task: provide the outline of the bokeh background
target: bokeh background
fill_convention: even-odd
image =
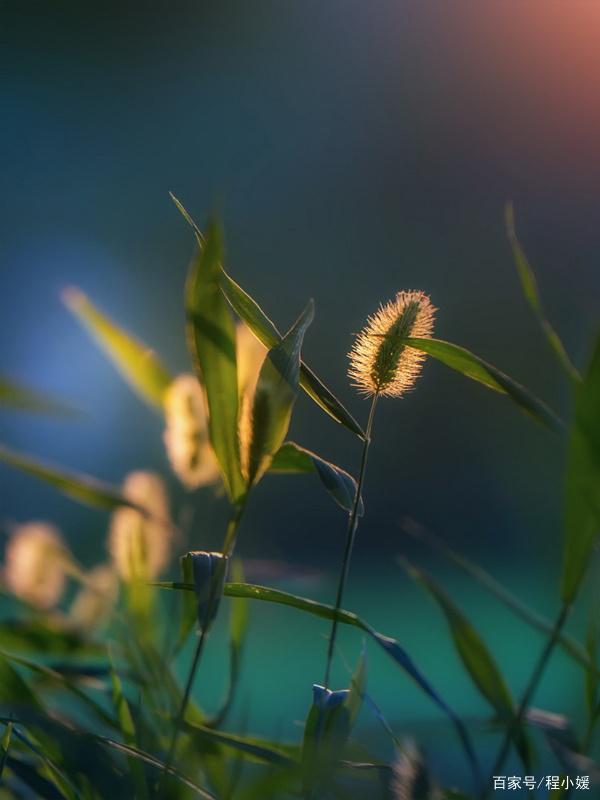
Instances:
[[[600,6],[589,2],[420,2],[343,0],[183,2],[135,4],[1,3],[0,32],[2,192],[0,196],[0,372],[66,399],[85,412],[81,419],[56,421],[1,411],[1,439],[10,445],[117,483],[131,468],[153,468],[168,476],[159,419],[143,407],[61,305],[60,291],[77,284],[107,312],[154,347],[174,372],[189,369],[183,334],[182,289],[193,237],[167,195],[171,189],[200,221],[216,210],[224,221],[229,270],[284,329],[312,296],[318,313],[305,342],[305,357],[361,420],[368,407],[348,386],[346,353],[367,315],[401,288],[423,288],[439,309],[436,334],[469,347],[529,386],[564,415],[570,411],[566,384],[522,298],[503,229],[503,204],[514,200],[520,235],[538,274],[547,310],[578,365],[583,365],[598,320],[599,292]],[[416,391],[405,399],[381,403],[366,488],[367,516],[360,530],[346,605],[399,638],[451,703],[473,722],[490,757],[496,739],[486,726],[486,708],[460,669],[439,612],[394,563],[401,551],[430,567],[485,634],[516,692],[523,688],[542,640],[462,576],[405,537],[401,522],[409,516],[482,564],[544,614],[555,614],[561,543],[561,490],[564,444],[521,415],[509,402],[430,362]],[[331,601],[335,569],[343,547],[344,518],[310,478],[273,477],[260,484],[241,536],[241,553],[248,558],[286,561],[294,574],[264,579]],[[313,684],[322,674],[326,626],[285,609],[255,608],[238,711],[251,729],[298,738]],[[1,519],[6,523],[44,517],[60,524],[77,556],[88,565],[103,558],[107,518],[56,495],[42,485],[0,468]],[[463,779],[456,747],[437,711],[384,658],[371,653],[370,690],[398,733],[414,732],[426,743],[440,775]],[[359,443],[301,396],[293,424],[292,438],[353,471],[358,467]],[[537,698],[538,704],[579,718],[583,705],[578,671],[558,653]],[[196,500],[199,520],[190,546],[218,547],[226,514],[225,504],[204,491]],[[203,694],[213,697],[223,682],[218,637],[203,667]],[[388,746],[375,718],[364,715],[363,728],[384,754]],[[361,642],[352,632],[341,639],[342,652],[351,663]],[[341,686],[348,678],[341,659],[336,674]],[[170,478],[175,505],[185,500]]]

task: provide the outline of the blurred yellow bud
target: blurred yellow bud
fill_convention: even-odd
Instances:
[[[135,471],[128,475],[123,485],[123,491],[126,497],[148,513],[145,514],[131,507],[122,507],[113,512],[110,525],[108,547],[115,566],[121,578],[126,581],[153,579],[167,566],[170,556],[173,533],[166,491],[162,479],[154,473],[145,471]]]
[[[57,528],[45,522],[31,522],[15,527],[8,542],[5,553],[5,564],[3,574],[5,585],[14,595],[34,606],[43,609],[53,608],[60,600],[66,584],[66,570],[69,560],[69,553]]]

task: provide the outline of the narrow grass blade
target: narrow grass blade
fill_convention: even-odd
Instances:
[[[13,723],[7,723],[4,733],[0,742],[0,781],[2,778],[3,774],[9,750],[10,746],[13,728]]]
[[[355,614],[341,609],[336,613],[334,607],[278,590],[253,584],[227,583],[224,589],[224,595],[232,597],[241,597],[289,606],[301,611],[329,620],[337,618],[338,622],[356,627],[366,632],[451,720],[457,732],[474,773],[479,782],[479,771],[474,749],[467,731],[460,719],[423,675],[407,653],[396,640],[378,632]],[[194,591],[194,585],[190,583],[157,582],[152,585],[162,588],[189,591]]]
[[[426,544],[447,559],[474,580],[520,619],[535,629],[548,636],[552,634],[553,624],[548,620],[523,602],[486,571],[449,547],[444,541],[434,534],[413,523],[403,525],[405,532]],[[600,677],[600,671],[589,659],[584,648],[575,640],[567,634],[562,633],[558,639],[558,643],[566,653],[585,669]]]
[[[138,743],[135,725],[127,700],[124,694],[121,681],[115,670],[111,656],[110,658],[113,705],[116,711],[124,743],[131,747],[136,747]],[[128,763],[136,789],[136,799],[141,800],[147,800],[149,795],[144,768],[138,759],[128,757]]]
[[[293,408],[297,395],[299,382],[300,357],[304,335],[314,316],[314,307],[311,301],[297,321],[283,339],[268,352],[259,375],[253,400],[251,437],[248,446],[248,486],[256,484],[269,467],[274,456],[281,446],[289,428]]]
[[[68,417],[78,416],[79,412],[68,405],[49,396],[9,379],[0,377],[0,409],[10,408],[28,412],[55,416]]]
[[[216,730],[206,726],[185,722],[182,727],[187,733],[199,740],[204,740],[236,751],[252,761],[280,766],[289,766],[297,762],[286,752],[269,743],[256,737],[245,737]]]
[[[195,371],[205,389],[209,413],[209,431],[211,443],[220,466],[225,486],[231,500],[236,503],[244,495],[245,485],[241,472],[238,433],[238,397],[235,326],[227,303],[220,290],[220,265],[222,257],[221,234],[215,222],[209,225],[205,240],[198,240],[198,248],[190,268],[186,285],[185,296],[188,346]]]
[[[426,353],[442,363],[469,378],[482,384],[490,389],[506,395],[512,399],[520,408],[537,421],[554,432],[561,432],[565,425],[556,414],[543,402],[518,383],[495,367],[462,347],[442,340],[421,338],[405,338],[406,345]]]
[[[271,348],[279,343],[282,337],[274,324],[267,316],[256,302],[222,269],[221,274],[221,290],[239,317],[245,322],[255,335],[266,347]],[[335,420],[363,439],[364,431],[352,416],[332,393],[303,361],[300,368],[300,385],[319,407]]]
[[[570,432],[565,485],[565,537],[561,591],[562,600],[569,605],[574,601],[585,573],[600,530],[600,416],[598,412],[600,405],[600,335],[596,341],[591,361],[582,383],[575,384],[575,409]]]
[[[242,655],[249,622],[249,614],[248,601],[242,597],[232,600],[229,625],[229,636],[230,666],[229,683],[225,700],[214,718],[207,722],[207,726],[213,728],[219,728],[226,718],[232,705],[235,696],[235,692],[239,679]],[[244,583],[244,574],[241,560],[235,558],[231,565],[230,574],[233,582]]]
[[[560,338],[546,317],[542,303],[536,278],[521,244],[516,234],[514,216],[514,210],[512,204],[508,203],[505,209],[505,219],[507,234],[512,250],[515,263],[519,276],[524,296],[537,319],[547,340],[550,347],[568,376],[572,380],[580,380],[580,375],[570,359]]]
[[[111,510],[123,505],[135,507],[117,488],[82,473],[71,472],[58,467],[53,466],[0,444],[0,461],[47,483],[72,498],[84,504],[107,510]]]
[[[429,575],[417,568],[405,559],[401,559],[400,563],[411,578],[425,589],[437,603],[446,617],[455,648],[468,674],[481,695],[487,700],[501,719],[508,721],[512,719],[516,711],[513,699],[507,684],[494,658],[479,634],[463,613]],[[514,740],[526,769],[529,769],[531,761],[531,749],[523,729],[520,725],[515,731]]]
[[[348,472],[322,458],[315,453],[298,445],[294,442],[288,441],[283,444],[277,452],[274,457],[269,470],[275,473],[312,473],[317,475],[325,488],[337,504],[347,511],[351,511],[357,489],[357,482]],[[360,500],[359,515],[364,514],[362,499]]]
[[[65,304],[87,330],[110,359],[126,381],[137,394],[152,407],[162,410],[164,394],[172,379],[171,375],[161,362],[153,350],[120,327],[112,320],[97,309],[81,290],[72,287],[63,291],[63,300]]]

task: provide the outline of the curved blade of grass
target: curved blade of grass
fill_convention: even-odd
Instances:
[[[508,237],[519,276],[524,296],[537,319],[547,340],[550,347],[568,376],[572,380],[580,380],[580,374],[573,364],[560,338],[546,317],[543,307],[536,278],[521,244],[516,234],[513,205],[509,202],[505,208],[505,222]]]
[[[444,541],[434,534],[414,524],[404,526],[405,532],[423,542],[440,554],[473,579],[520,619],[535,629],[548,636],[552,634],[553,626],[551,622],[527,605],[486,571],[449,547]],[[600,677],[600,671],[588,657],[584,648],[574,639],[567,634],[561,633],[558,642],[564,651],[587,671],[590,671]]]
[[[305,333],[314,316],[314,305],[311,301],[294,325],[279,343],[269,350],[260,371],[254,395],[252,413],[252,431],[248,451],[248,484],[252,485],[258,482],[270,465],[274,455],[279,450],[287,433],[298,390],[301,349]]]
[[[47,483],[79,502],[106,510],[111,510],[124,505],[138,508],[122,494],[119,489],[82,473],[71,472],[58,467],[52,466],[0,444],[0,461]]]
[[[233,309],[248,326],[259,340],[269,349],[277,345],[282,337],[274,324],[267,316],[253,298],[236,283],[221,266],[220,279],[221,290]],[[300,364],[300,384],[307,393],[328,415],[360,437],[364,439],[364,432],[358,423],[333,394],[304,362]],[[193,229],[200,247],[205,246],[205,236],[183,205],[173,193],[169,194],[180,212]]]
[[[565,536],[561,590],[562,600],[568,604],[572,603],[576,596],[587,569],[592,551],[597,542],[600,526],[600,413],[600,335],[596,341],[591,361],[582,383],[575,384],[575,403],[574,416],[570,432],[565,485],[565,515],[564,520]]]
[[[10,746],[13,728],[13,724],[9,722],[6,726],[4,733],[0,742],[0,781],[2,778]]]
[[[80,415],[77,411],[66,404],[51,397],[14,381],[0,377],[0,408],[10,408],[28,412],[58,416],[75,416]]]
[[[188,345],[195,371],[204,386],[209,412],[209,433],[212,446],[219,463],[227,492],[233,502],[237,502],[244,494],[245,486],[241,471],[238,435],[238,397],[235,326],[227,303],[220,290],[220,264],[222,257],[221,235],[218,226],[213,222],[209,224],[205,240],[198,239],[198,249],[190,267],[185,292],[187,324],[186,329]]]
[[[288,752],[279,749],[275,746],[257,737],[241,736],[220,731],[202,725],[184,722],[182,727],[186,732],[195,737],[236,750],[253,761],[260,763],[266,763],[285,767],[296,763],[295,759],[290,756]]]
[[[495,660],[479,634],[466,617],[447,594],[433,579],[406,559],[399,559],[400,563],[409,576],[429,593],[439,606],[446,617],[456,650],[465,668],[479,692],[489,703],[502,719],[509,720],[514,716],[516,711],[513,699],[507,684]],[[519,725],[515,731],[514,740],[526,770],[531,766],[531,750],[523,728]]]
[[[271,348],[279,343],[282,337],[274,324],[267,316],[256,302],[230,277],[222,267],[221,272],[221,290],[239,317],[245,322],[255,335],[266,347]],[[319,407],[335,420],[363,439],[364,432],[358,423],[333,394],[304,362],[300,364],[300,385]]]
[[[139,396],[152,407],[162,410],[164,394],[173,378],[153,350],[127,332],[96,308],[84,293],[77,288],[71,287],[63,292],[62,299],[65,304],[87,330],[113,363],[124,379]]]
[[[115,670],[112,657],[109,651],[113,703],[125,744],[134,747],[138,744],[135,724],[126,698],[123,692],[121,681]],[[127,761],[136,787],[136,797],[140,800],[146,800],[149,796],[145,773],[143,768],[138,759],[128,757]]]
[[[226,583],[224,589],[224,596],[240,597],[289,606],[301,611],[330,621],[337,618],[338,622],[356,627],[366,632],[449,718],[453,723],[478,783],[480,778],[477,760],[469,735],[460,719],[423,675],[407,653],[396,640],[379,633],[354,613],[339,609],[336,614],[334,607],[278,590],[253,584]],[[192,583],[156,582],[151,585],[162,588],[189,591],[195,591]]]
[[[418,338],[404,338],[406,345],[421,351],[467,377],[480,383],[488,388],[508,396],[525,412],[546,427],[558,433],[564,429],[564,423],[545,403],[537,398],[526,389],[500,370],[464,348],[446,341],[436,339]]]
[[[269,471],[276,473],[312,473],[317,475],[325,488],[337,504],[347,511],[351,511],[357,488],[357,484],[354,478],[346,471],[322,458],[315,453],[298,445],[291,440],[282,444],[273,459]],[[359,515],[365,513],[361,497],[359,509]]]
[[[137,759],[153,767],[158,771],[162,772],[166,770],[164,763],[150,754],[133,746],[127,745],[103,736],[88,734],[89,737],[107,747],[118,751],[131,758]],[[207,800],[218,800],[212,793],[196,784],[173,768],[169,767],[166,772],[180,783],[190,789],[197,795]]]

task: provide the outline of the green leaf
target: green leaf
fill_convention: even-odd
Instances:
[[[304,335],[314,316],[314,305],[311,301],[293,326],[280,343],[270,349],[261,368],[254,395],[252,413],[252,429],[250,441],[248,445],[248,485],[251,486],[258,482],[270,465],[273,457],[282,444],[288,431],[293,407],[296,400],[299,382],[300,356]]]
[[[123,692],[121,681],[115,670],[110,650],[109,655],[111,666],[111,678],[113,702],[125,744],[134,748],[138,744],[135,724],[126,698]],[[149,795],[144,768],[136,758],[128,757],[128,763],[132,777],[136,787],[136,800],[145,800]]]
[[[493,366],[464,348],[448,342],[436,339],[418,338],[409,337],[404,340],[407,345],[427,354],[449,367],[493,390],[508,396],[529,415],[543,425],[556,432],[563,431],[564,424],[548,406],[511,378]]]
[[[446,617],[455,647],[465,668],[479,691],[501,717],[508,718],[512,717],[514,710],[514,702],[507,685],[492,655],[476,630],[447,594],[424,572],[413,565],[406,559],[402,559],[400,563],[410,577],[427,591],[437,603]]]
[[[220,466],[227,492],[233,502],[239,501],[244,494],[245,486],[241,471],[238,435],[238,399],[235,326],[227,304],[220,290],[220,265],[222,253],[220,232],[216,224],[210,223],[205,241],[198,239],[198,249],[190,268],[185,291],[187,323],[187,340],[195,371],[205,389],[209,414],[209,433],[212,446]]]
[[[132,389],[148,404],[162,411],[164,394],[172,380],[172,376],[163,365],[153,350],[135,338],[98,310],[83,292],[76,288],[67,288],[63,294],[63,301],[97,342]]]
[[[574,601],[585,573],[600,530],[600,413],[600,335],[597,339],[591,362],[582,383],[575,385],[575,410],[570,432],[565,485],[565,538],[561,592],[562,600],[569,605]]]
[[[0,779],[1,781],[10,746],[13,728],[13,723],[7,723],[4,733],[0,742]]]
[[[276,346],[281,340],[281,335],[274,324],[260,308],[260,306],[221,268],[221,290],[237,314],[248,326],[259,340],[268,348]],[[313,400],[320,407],[332,418],[346,427],[361,438],[365,435],[361,427],[340,402],[305,363],[301,361],[300,372],[300,385]]]
[[[241,597],[289,606],[306,613],[329,620],[337,618],[338,622],[356,627],[366,632],[449,718],[455,727],[474,774],[478,777],[477,761],[471,740],[461,720],[423,675],[407,653],[397,641],[378,632],[355,614],[341,609],[336,612],[334,607],[278,590],[253,584],[227,583],[224,588],[224,596]],[[193,583],[156,582],[151,584],[160,588],[189,591],[194,591]]]
[[[0,461],[43,481],[51,485],[63,493],[79,502],[107,510],[111,510],[123,505],[138,508],[123,495],[119,489],[82,473],[78,473],[67,471],[61,468],[52,466],[0,444]]]
[[[280,749],[275,746],[256,737],[246,737],[215,730],[211,727],[184,722],[183,729],[193,737],[235,750],[250,760],[260,763],[266,763],[281,766],[287,766],[295,763],[293,759],[285,749]]]
[[[405,532],[425,543],[443,556],[475,581],[498,600],[517,617],[535,629],[548,636],[552,636],[554,624],[532,609],[505,587],[485,570],[462,555],[453,550],[439,537],[419,526],[414,524],[405,524],[404,528]],[[574,639],[565,633],[561,633],[558,639],[558,643],[566,653],[587,671],[600,677],[600,671],[589,658],[584,648]]]
[[[303,740],[302,761],[304,773],[303,778],[303,794],[310,798],[315,790],[319,790],[319,794],[324,794],[333,777],[334,766],[340,759],[351,732],[351,724],[348,700],[349,690],[334,691],[319,685],[313,685],[313,702],[306,721]]]
[[[317,475],[325,488],[339,506],[347,511],[351,511],[357,489],[357,484],[355,480],[349,473],[337,466],[323,459],[313,452],[300,446],[293,442],[287,441],[281,446],[274,457],[269,470],[275,473],[312,473]],[[361,499],[359,509],[359,515],[363,514],[363,504]]]
[[[513,206],[509,202],[505,209],[505,217],[507,233],[512,250],[515,263],[519,276],[524,296],[537,319],[550,346],[569,378],[573,380],[580,380],[580,376],[570,359],[559,336],[546,318],[539,291],[536,278],[516,233],[515,227]]]
[[[11,711],[26,709],[32,709],[36,711],[42,710],[42,705],[34,692],[17,671],[9,662],[6,656],[0,653],[0,707]]]
[[[79,413],[64,403],[14,381],[0,377],[0,408],[11,408],[34,413],[46,414],[56,416],[73,416]]]

